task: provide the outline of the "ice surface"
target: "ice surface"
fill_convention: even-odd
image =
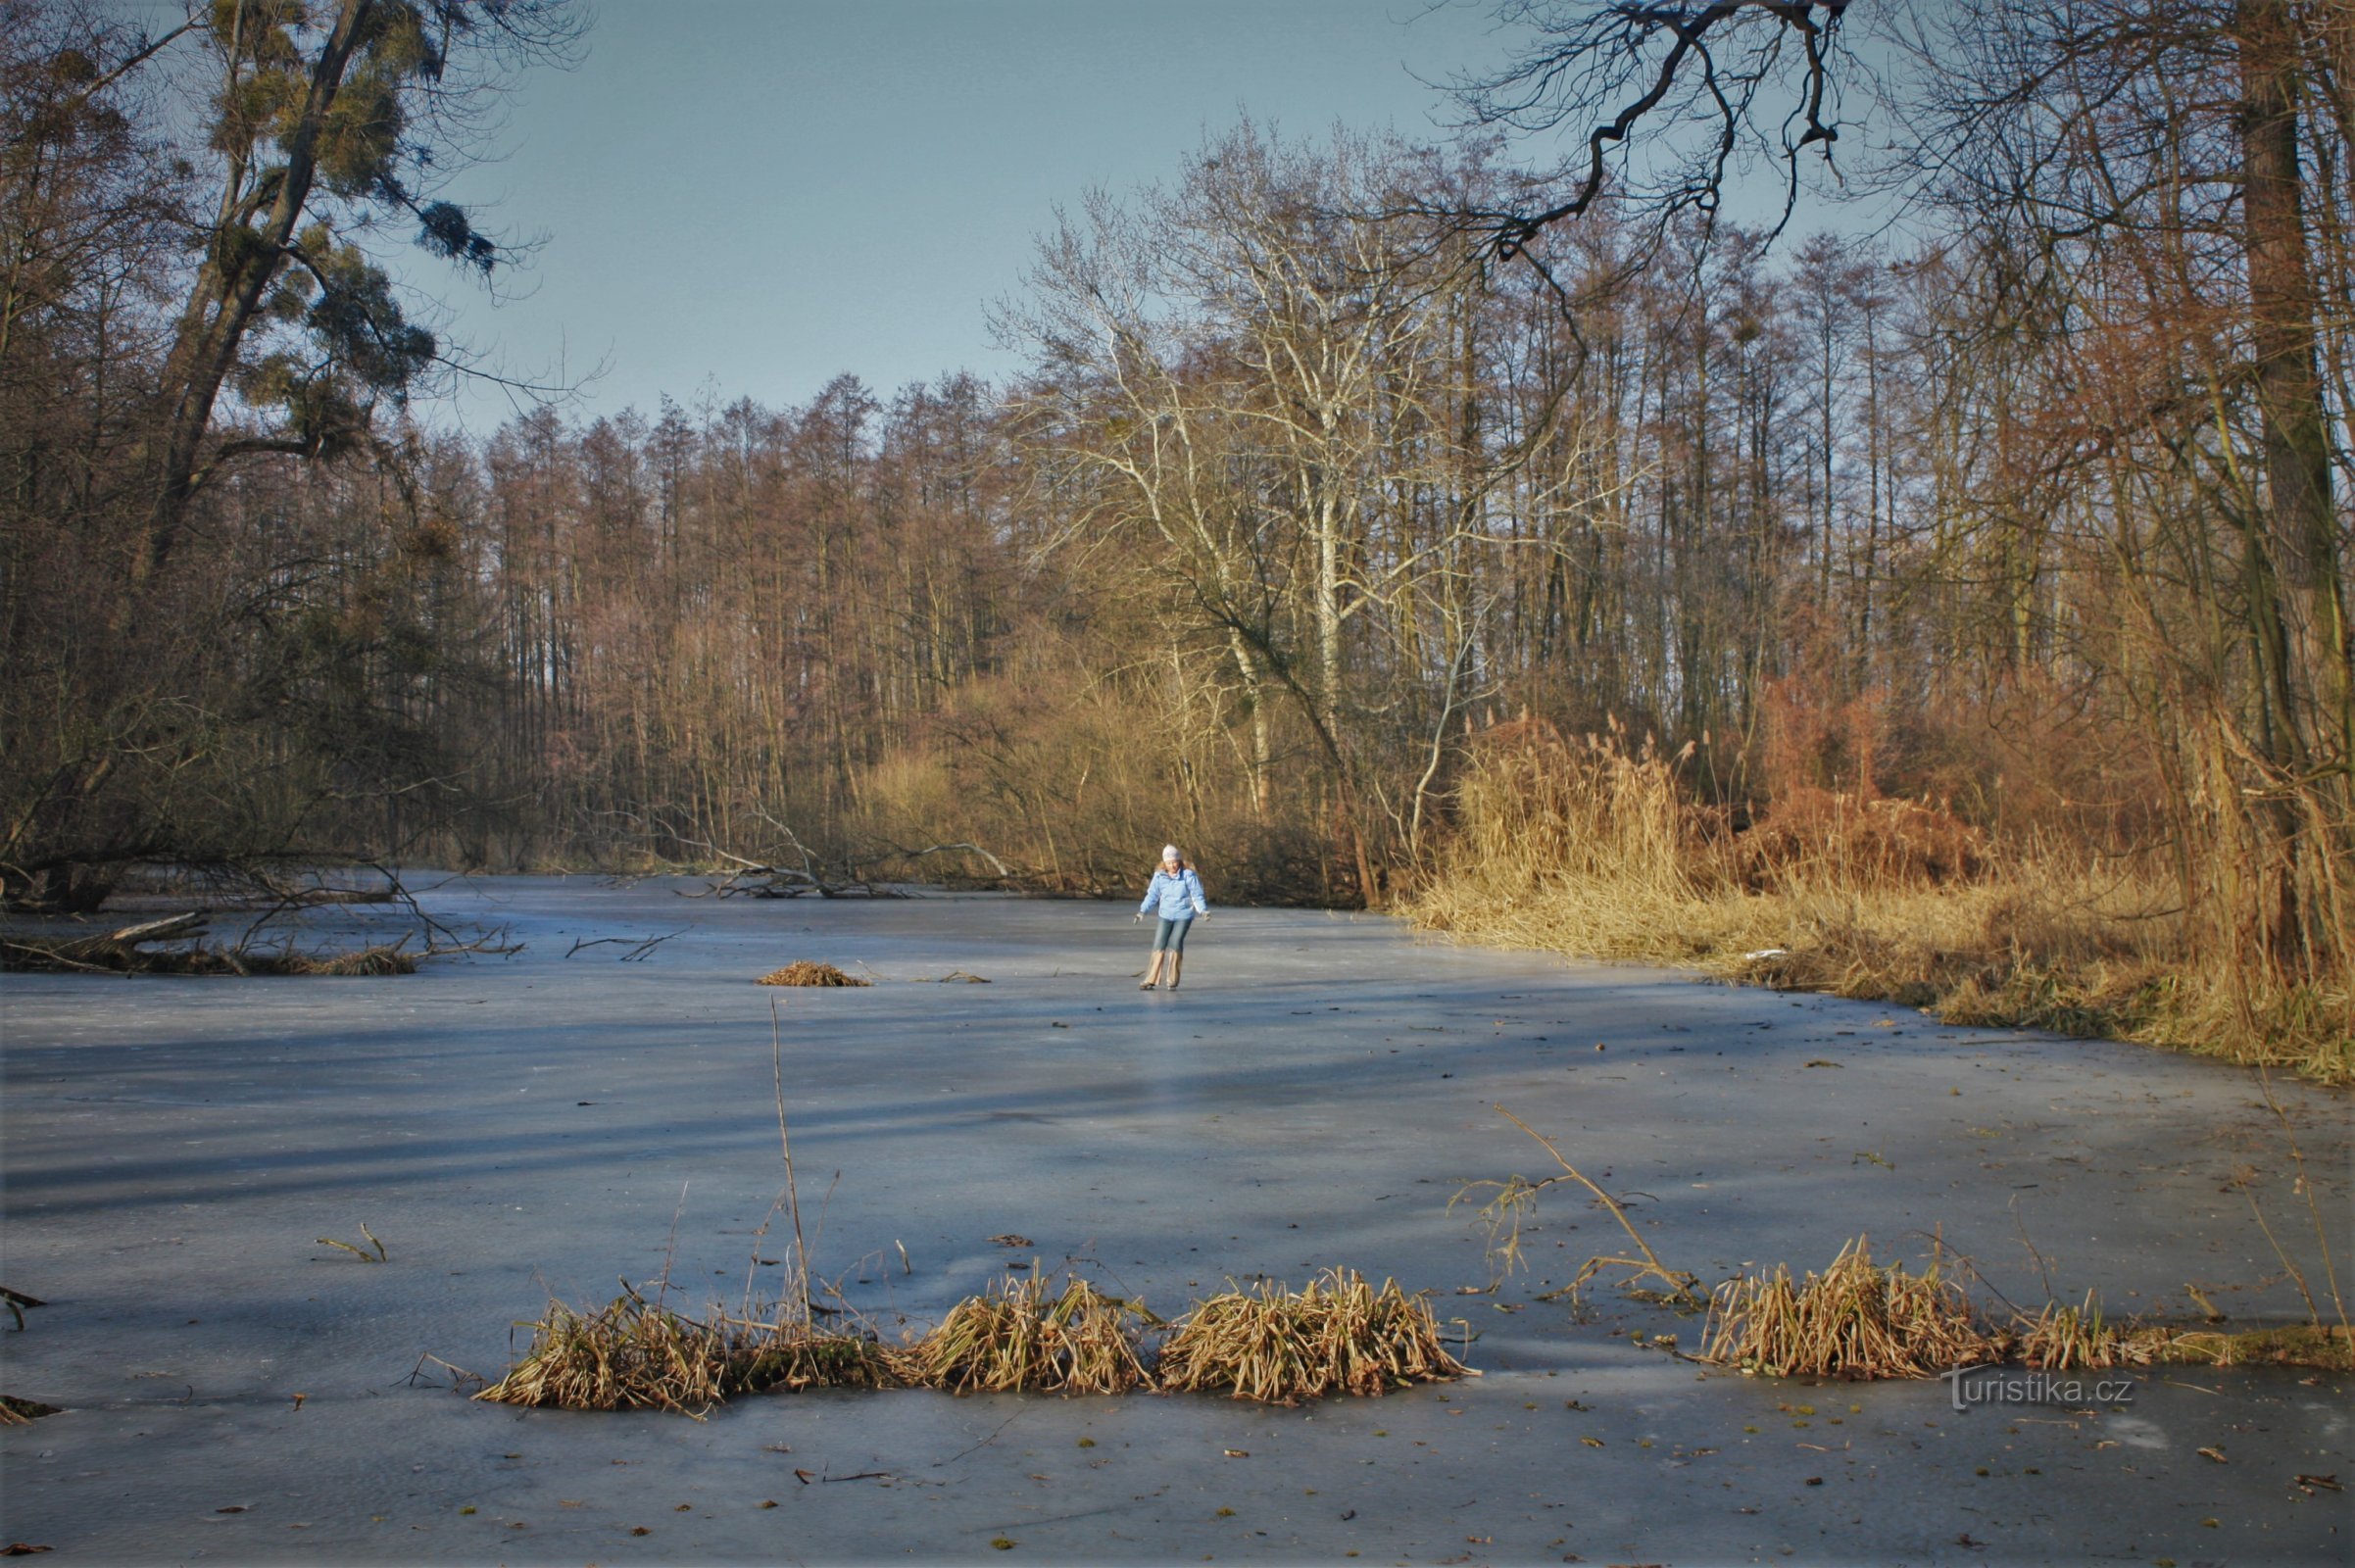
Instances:
[[[67,1410],[0,1436],[0,1534],[80,1561],[629,1562],[917,1560],[1084,1560],[1720,1561],[1757,1559],[2345,1559],[2345,1494],[2300,1493],[2295,1474],[2354,1475],[2344,1377],[2174,1371],[2141,1377],[2125,1411],[1949,1406],[1944,1385],[1790,1385],[1711,1373],[1630,1343],[1630,1330],[1698,1339],[1700,1324],[1601,1292],[1589,1321],[1536,1298],[1625,1239],[1573,1189],[1549,1191],[1524,1243],[1535,1266],[1490,1293],[1482,1226],[1448,1200],[1466,1182],[1550,1168],[1494,1107],[1505,1104],[1619,1195],[1667,1261],[1712,1279],[1746,1263],[1818,1267],[1860,1230],[1887,1255],[1921,1256],[1936,1230],[2016,1301],[2100,1290],[2111,1312],[2186,1308],[2190,1280],[2237,1315],[2290,1319],[2302,1309],[2232,1178],[2246,1163],[2278,1232],[2313,1250],[2280,1130],[2245,1074],[2134,1047],[1947,1027],[1902,1009],[1430,943],[1378,916],[1221,908],[1192,936],[1180,993],[1137,992],[1148,941],[1118,905],[967,896],[758,903],[680,898],[694,883],[501,878],[444,884],[426,902],[443,918],[506,926],[526,950],[378,980],[0,976],[7,1285],[48,1301],[0,1342],[0,1388]],[[1014,1257],[1076,1265],[1167,1314],[1231,1278],[1292,1281],[1334,1262],[1428,1291],[1486,1377],[1383,1398],[1268,1410],[1200,1397],[950,1397],[923,1393],[758,1396],[692,1420],[487,1407],[404,1381],[423,1352],[495,1376],[550,1292],[584,1306],[663,1272],[690,1305],[774,1292],[783,1230],[757,1236],[782,1187],[769,1035],[779,1007],[787,1111],[816,1265],[887,1326],[927,1321]],[[2347,1234],[2345,1100],[2279,1083],[2336,1238]],[[873,988],[765,990],[753,977],[803,956],[875,976]],[[317,1244],[367,1224],[390,1250],[382,1266]],[[341,908],[315,918],[348,936],[388,915]]]

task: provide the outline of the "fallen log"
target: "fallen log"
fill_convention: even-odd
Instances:
[[[128,972],[228,976],[304,975],[344,976],[413,974],[419,957],[452,954],[514,951],[497,943],[496,934],[473,942],[432,946],[419,953],[408,951],[409,933],[394,942],[341,953],[305,953],[289,947],[256,950],[243,947],[208,948],[199,941],[188,947],[147,951],[155,943],[201,938],[206,928],[201,914],[186,913],[125,927],[107,934],[76,937],[30,935],[0,937],[0,971]]]
[[[108,933],[74,937],[25,935],[0,939],[0,968],[23,969],[60,968],[122,971],[150,965],[155,957],[137,951],[145,944],[199,938],[207,929],[205,917],[194,910],[125,926]]]

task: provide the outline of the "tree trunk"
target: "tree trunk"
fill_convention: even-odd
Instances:
[[[133,564],[134,585],[142,584],[163,566],[176,544],[188,504],[201,484],[201,455],[220,389],[236,362],[240,345],[278,270],[307,205],[315,176],[319,142],[373,0],[341,0],[333,26],[312,71],[302,115],[282,146],[285,162],[273,180],[261,176],[249,193],[230,189],[171,352],[162,385],[166,409],[160,467],[142,548]],[[252,222],[268,193],[268,213],[258,226]]]
[[[2313,962],[2325,934],[2307,904],[2308,859],[2332,848],[2307,840],[2292,793],[2306,788],[2317,764],[2339,770],[2339,794],[2355,743],[2355,690],[2350,689],[2347,615],[2331,494],[2330,459],[2323,413],[2317,336],[2320,300],[2309,262],[2299,168],[2300,50],[2287,0],[2239,0],[2234,19],[2241,90],[2239,133],[2243,166],[2243,218],[2255,380],[2263,436],[2266,527],[2250,545],[2269,556],[2276,603],[2254,605],[2260,628],[2278,618],[2279,670],[2269,699],[2282,710],[2267,728],[2271,761],[2282,776],[2269,781],[2271,826],[2286,861],[2270,944],[2275,961],[2289,969]]]

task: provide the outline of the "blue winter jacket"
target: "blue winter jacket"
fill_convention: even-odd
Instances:
[[[1156,869],[1139,909],[1139,913],[1156,913],[1159,918],[1175,920],[1190,919],[1197,913],[1206,914],[1208,910],[1199,876],[1193,868],[1187,867],[1174,877],[1164,869]]]

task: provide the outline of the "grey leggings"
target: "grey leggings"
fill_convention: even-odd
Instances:
[[[1155,952],[1167,951],[1175,955],[1181,955],[1187,931],[1191,923],[1191,915],[1183,918],[1173,919],[1164,917],[1158,919],[1154,947]]]

